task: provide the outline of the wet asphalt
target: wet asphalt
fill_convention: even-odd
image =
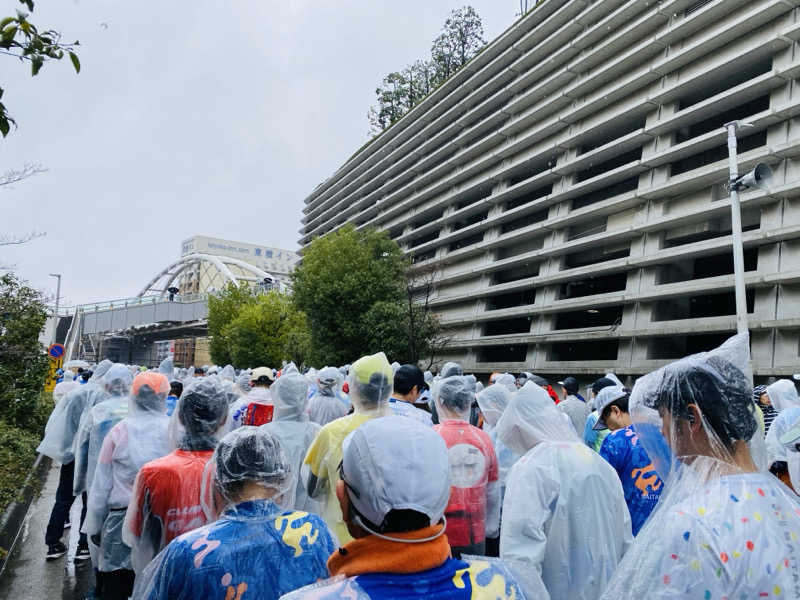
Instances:
[[[62,540],[69,548],[68,554],[54,561],[45,561],[47,547],[44,542],[45,531],[54,500],[59,476],[59,465],[54,465],[49,471],[45,485],[39,497],[31,506],[26,517],[22,535],[0,581],[0,600],[80,600],[93,597],[90,592],[94,584],[91,562],[87,560],[75,563],[73,559],[78,541],[78,525],[80,517],[81,499],[77,498],[71,510],[71,520],[74,526],[65,530]]]

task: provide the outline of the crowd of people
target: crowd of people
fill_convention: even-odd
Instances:
[[[79,544],[73,560],[91,560],[95,575],[95,598],[113,599],[402,598],[605,600],[624,598],[800,598],[800,502],[792,487],[800,484],[800,402],[794,382],[784,379],[753,389],[748,336],[740,334],[711,352],[687,357],[637,379],[630,390],[611,372],[591,383],[583,396],[574,376],[552,383],[535,374],[492,373],[485,385],[455,362],[445,363],[436,375],[412,365],[391,364],[383,353],[363,357],[350,365],[301,371],[293,364],[236,371],[232,366],[176,369],[169,358],[154,370],[102,361],[73,381],[69,373],[54,391],[56,403],[39,450],[61,464],[58,490],[46,534],[47,558],[55,560],[68,553],[61,539],[74,501],[82,496]]]

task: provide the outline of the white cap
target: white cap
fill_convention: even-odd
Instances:
[[[608,428],[602,417],[603,412],[608,405],[621,398],[625,397],[629,393],[621,386],[607,386],[599,391],[595,399],[595,403],[599,417],[596,423],[593,427],[594,430],[603,430]]]
[[[402,416],[388,416],[369,421],[351,433],[343,442],[342,474],[350,500],[357,511],[372,524],[380,528],[387,514],[393,510],[413,510],[428,515],[431,525],[437,524],[442,518],[450,497],[450,470],[446,445],[443,440],[432,428]]]

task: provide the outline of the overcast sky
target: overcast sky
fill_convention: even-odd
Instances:
[[[34,23],[61,30],[66,40],[80,39],[81,74],[76,75],[67,61],[47,64],[36,78],[30,78],[29,66],[0,55],[4,103],[20,126],[0,143],[0,172],[36,161],[49,170],[0,193],[0,233],[23,233],[36,229],[47,235],[22,246],[0,247],[0,265],[14,265],[17,272],[37,287],[55,295],[55,281],[48,273],[63,273],[62,305],[134,296],[148,280],[180,255],[180,242],[193,235],[205,235],[296,250],[304,197],[368,139],[367,111],[381,76],[426,55],[449,12],[462,4],[451,0],[330,0],[170,1],[154,3],[104,0],[37,0]],[[476,0],[471,3],[483,18],[487,41],[492,40],[514,21],[518,0]],[[21,6],[16,0],[0,0],[0,17]]]

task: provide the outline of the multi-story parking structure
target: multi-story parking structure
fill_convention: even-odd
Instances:
[[[446,356],[477,372],[526,369],[541,373],[642,373],[675,358],[716,345],[736,330],[725,122],[739,119],[750,124],[739,136],[740,173],[763,161],[775,171],[769,191],[747,191],[742,197],[745,276],[755,374],[784,375],[800,371],[800,84],[800,0],[544,0],[402,119],[352,157],[305,200],[301,245],[346,223],[386,230],[407,250],[420,270],[435,266],[438,278],[433,302],[452,339]]]

